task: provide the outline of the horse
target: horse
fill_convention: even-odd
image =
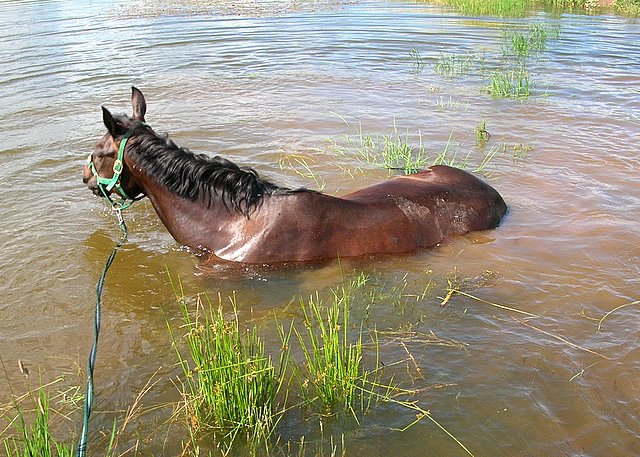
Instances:
[[[263,178],[253,169],[240,166],[222,157],[195,153],[177,145],[166,135],[158,135],[145,121],[147,106],[145,98],[139,89],[132,87],[132,116],[114,115],[102,106],[103,121],[107,131],[95,146],[83,169],[83,181],[94,194],[109,199],[118,209],[146,196],[165,227],[177,242],[203,256],[206,263],[260,264],[264,265],[311,262],[342,258],[406,254],[442,243],[447,237],[493,228],[499,225],[507,210],[507,205],[495,189],[479,178],[463,170],[439,164],[413,174],[394,177],[340,197],[332,196],[308,189],[283,187]]]

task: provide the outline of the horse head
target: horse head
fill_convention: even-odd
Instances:
[[[144,118],[146,111],[146,101],[141,91],[132,86],[132,103],[133,113],[131,117],[125,115],[119,116],[113,116],[104,106],[102,107],[103,119],[107,132],[96,144],[93,151],[88,158],[82,173],[83,181],[95,195],[106,198],[114,205],[116,205],[110,196],[114,193],[123,199],[122,201],[139,199],[144,196],[141,186],[136,180],[126,165],[125,150],[127,142],[132,136],[136,130],[148,128],[144,122]]]

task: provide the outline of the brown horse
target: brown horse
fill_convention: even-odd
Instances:
[[[255,171],[239,167],[226,159],[195,154],[177,146],[165,136],[159,136],[145,123],[146,103],[143,95],[135,86],[132,90],[133,116],[114,116],[103,106],[103,118],[107,132],[96,145],[83,171],[83,180],[95,194],[111,199],[111,194],[133,200],[147,196],[164,225],[177,242],[208,256],[212,262],[229,261],[256,264],[314,261],[339,257],[405,253],[436,245],[448,236],[492,228],[498,225],[508,208],[496,190],[478,178],[462,170],[446,166],[434,166],[416,174],[398,177],[365,188],[339,198],[306,189],[290,189],[278,186],[259,177]]]

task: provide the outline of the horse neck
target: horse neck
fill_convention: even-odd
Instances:
[[[180,244],[196,250],[202,250],[214,252],[226,243],[229,234],[229,227],[234,226],[245,218],[244,216],[228,210],[222,201],[215,199],[209,204],[200,199],[193,201],[181,197],[155,181],[153,177],[148,175],[128,157],[131,162],[127,164],[134,177],[138,181],[160,219],[174,239]]]

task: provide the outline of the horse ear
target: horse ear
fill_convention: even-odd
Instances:
[[[140,90],[133,86],[132,87],[132,95],[133,119],[139,121],[144,122],[144,118],[146,113],[146,102],[144,96]]]
[[[109,111],[103,106],[102,108],[103,116],[103,121],[107,129],[111,136],[115,138],[117,136],[122,133],[122,129]]]

